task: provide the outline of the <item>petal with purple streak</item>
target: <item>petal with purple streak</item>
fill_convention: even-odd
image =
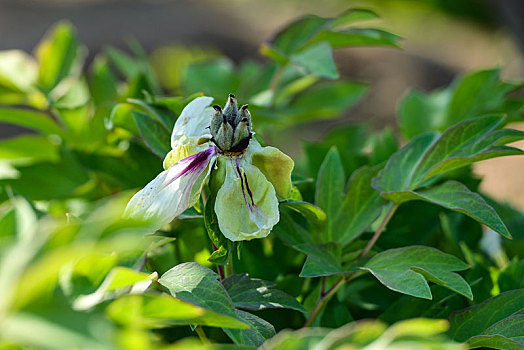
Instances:
[[[217,194],[215,206],[219,227],[224,236],[233,241],[247,240],[266,237],[274,226],[279,221],[278,202],[273,185],[268,181],[259,169],[243,159],[233,158],[225,162],[226,166],[226,175],[224,183]]]
[[[146,186],[132,197],[126,208],[125,216],[148,220],[152,220],[158,228],[172,221],[177,216],[196,203],[206,179],[210,171],[210,164],[216,155],[216,147],[210,147],[205,150],[185,158],[174,164],[166,170],[162,172]]]

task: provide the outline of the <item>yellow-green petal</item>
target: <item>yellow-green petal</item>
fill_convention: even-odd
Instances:
[[[271,182],[279,196],[285,199],[289,196],[292,186],[291,179],[291,175],[294,165],[294,163],[292,159],[278,149],[273,147],[262,147],[254,140],[252,140],[249,150],[251,154],[251,160],[253,165],[257,167],[270,182]]]

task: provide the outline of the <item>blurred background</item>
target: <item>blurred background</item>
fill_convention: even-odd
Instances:
[[[169,62],[187,59],[187,47],[191,48],[191,61],[211,57],[217,53],[223,53],[237,63],[245,59],[264,60],[258,53],[261,43],[286,23],[302,14],[312,13],[323,16],[333,16],[350,7],[370,7],[383,17],[375,26],[385,28],[403,37],[402,49],[386,48],[354,48],[337,50],[335,58],[344,78],[369,83],[370,89],[365,98],[342,118],[329,123],[304,125],[300,133],[304,139],[314,140],[336,125],[365,121],[378,129],[390,124],[394,128],[398,102],[410,87],[428,91],[448,85],[456,76],[473,69],[501,67],[503,80],[524,80],[524,3],[518,0],[495,1],[481,0],[396,0],[314,1],[296,0],[278,1],[234,0],[174,1],[158,0],[144,1],[122,0],[60,0],[38,1],[1,0],[0,5],[0,50],[19,49],[30,52],[50,27],[59,20],[67,19],[76,27],[81,42],[87,46],[87,68],[95,55],[110,46],[127,50],[137,42],[147,51],[161,83],[169,89],[170,82],[180,80],[183,72],[170,68]],[[510,201],[524,211],[524,160],[521,156],[485,161],[476,167],[477,174],[484,177],[483,190],[497,199]],[[0,123],[0,138],[10,137],[22,131],[13,126]],[[506,180],[502,183],[496,181],[503,173]]]

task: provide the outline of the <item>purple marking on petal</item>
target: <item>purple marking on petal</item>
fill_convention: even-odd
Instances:
[[[251,200],[253,206],[255,206],[252,192],[251,192],[248,182],[247,176],[245,172],[243,174],[244,176],[246,188],[248,192],[248,194]]]
[[[255,205],[253,195],[248,183],[248,179],[246,173],[240,170],[239,160],[238,158],[234,160],[236,164],[235,168],[241,183],[241,187],[245,203],[252,214],[255,210],[259,209],[257,205]],[[249,202],[248,197],[247,197],[248,195],[250,200]],[[246,195],[246,190],[247,192],[247,196]]]
[[[207,166],[209,158],[217,153],[216,147],[213,146],[203,151],[199,152],[195,154],[182,159],[175,163],[170,168],[182,166],[187,163],[187,165],[178,171],[168,182],[171,183],[180,177],[189,174],[193,172],[200,172]]]
[[[235,159],[236,166],[235,167],[236,170],[239,178],[241,182],[241,187],[244,198],[244,200],[246,203],[249,209],[250,209],[249,203],[247,200],[245,192],[244,183],[240,170],[239,165],[238,159]]]

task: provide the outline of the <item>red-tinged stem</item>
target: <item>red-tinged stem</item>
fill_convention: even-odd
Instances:
[[[322,279],[322,284],[320,297],[310,314],[303,327],[310,327],[318,315],[328,302],[340,289],[345,283],[361,275],[361,272],[356,272],[346,276],[341,276],[328,290],[324,292],[325,286],[325,275]],[[365,256],[377,241],[385,227],[393,215],[399,204],[393,204],[388,211],[377,229],[370,240],[360,254],[358,255],[357,260]]]
[[[222,265],[218,265],[217,263],[217,270],[221,280],[224,280],[226,278],[224,270],[224,267]],[[218,249],[214,243],[212,242],[213,251],[216,251]]]
[[[398,207],[398,204],[393,204],[388,211],[386,215],[368,243],[358,256],[357,260],[365,256],[377,241],[386,225],[389,221]]]

